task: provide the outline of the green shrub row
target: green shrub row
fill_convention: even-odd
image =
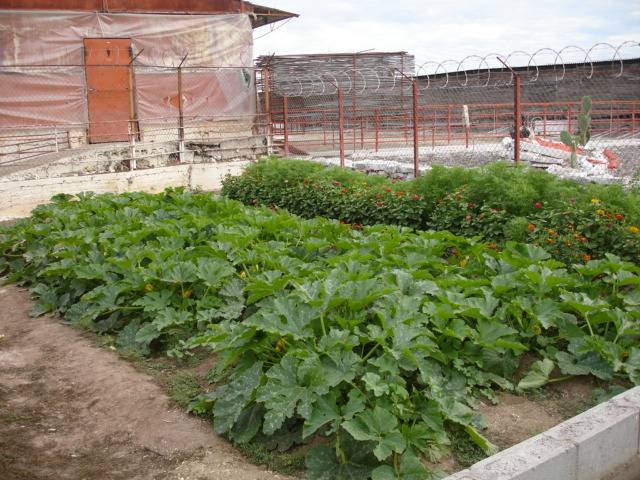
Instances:
[[[413,180],[397,181],[334,167],[328,168],[314,162],[270,159],[252,164],[241,176],[225,178],[221,194],[249,205],[263,205],[285,209],[306,218],[324,216],[354,225],[394,224],[421,230],[447,230],[455,234],[469,237],[478,236],[499,248],[507,241],[512,240],[543,246],[556,258],[569,263],[603,257],[607,253],[613,253],[626,260],[640,263],[640,193],[614,185],[579,184],[561,179],[542,171],[498,163],[476,169],[435,167],[425,175]]]

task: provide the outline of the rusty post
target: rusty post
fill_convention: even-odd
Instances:
[[[326,114],[323,110],[322,116],[322,120],[323,138],[323,145],[326,145],[327,143],[326,121]]]
[[[178,159],[181,164],[183,162],[184,150],[184,142],[185,138],[184,131],[184,119],[183,96],[183,90],[182,86],[183,82],[182,71],[182,63],[178,68],[178,99],[179,121],[179,130],[178,132],[179,136]]]
[[[521,79],[519,75],[514,73],[514,126],[515,130],[514,151],[514,161],[517,165],[520,161],[520,133],[522,125],[521,124]]]
[[[380,122],[379,109],[375,109],[375,116],[374,120],[375,126],[375,151],[378,152],[379,146],[379,136]]]
[[[267,124],[267,131],[268,153],[271,154],[273,146],[273,122],[271,110],[270,78],[270,72],[267,66],[263,70],[263,92],[264,110],[265,120]]]
[[[412,86],[413,108],[413,146],[414,154],[413,152],[414,162],[414,176],[417,178],[419,175],[419,120],[418,99],[419,93],[417,80],[413,78]]]
[[[449,146],[451,142],[452,133],[451,124],[451,112],[452,108],[450,104],[448,105],[447,116],[447,142]]]
[[[283,95],[283,119],[284,141],[284,151],[285,157],[289,157],[289,122],[288,113],[289,115],[288,108],[288,97]]]
[[[437,126],[437,110],[435,107],[434,110],[433,122],[432,135],[431,141],[432,145],[432,148],[435,148],[435,134]]]
[[[343,95],[341,89],[337,89],[338,99],[338,116],[339,138],[340,167],[345,167],[345,151],[344,118],[344,100]]]

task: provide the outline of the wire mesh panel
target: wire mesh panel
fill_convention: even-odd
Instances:
[[[404,69],[390,63],[398,54],[380,54],[361,60],[359,55],[274,57],[260,59],[259,65],[269,77],[269,84],[260,86],[262,102],[271,115],[275,146],[286,156],[311,158],[367,170],[405,176],[416,174],[435,164],[475,166],[498,160],[519,160],[544,169],[566,169],[566,175],[610,177],[630,176],[637,169],[639,148],[638,113],[640,98],[640,45],[636,42],[626,42],[618,46],[597,45],[588,50],[572,46],[560,50],[542,49],[532,54],[520,52],[504,55],[471,56],[461,61],[425,62],[414,71],[412,57]],[[561,140],[562,131],[574,138],[578,134],[583,98],[590,98],[589,125],[590,138],[586,145],[576,145],[576,156],[572,160],[571,149]]]
[[[252,160],[269,153],[270,144],[267,117],[262,113],[256,97],[256,72],[254,68],[234,67],[181,66],[176,67],[137,65],[134,57],[123,63],[121,56],[131,54],[128,48],[119,53],[105,50],[100,57],[92,48],[89,62],[85,65],[0,67],[0,80],[4,84],[6,100],[0,103],[0,176],[5,179],[119,171],[164,166],[180,163],[206,163],[239,159]],[[99,60],[104,57],[118,59],[116,66]]]

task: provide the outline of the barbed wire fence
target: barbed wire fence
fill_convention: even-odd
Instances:
[[[260,70],[258,85],[262,105],[270,120],[274,145],[284,156],[310,159],[399,176],[417,175],[434,164],[474,166],[500,159],[528,163],[542,168],[563,170],[566,176],[597,177],[604,181],[632,175],[640,166],[640,43],[628,41],[616,46],[602,43],[587,49],[571,46],[558,50],[544,48],[532,53],[518,51],[508,54],[493,53],[483,56],[469,56],[459,61],[425,62],[414,67],[413,58],[403,52],[272,57],[262,57],[258,63]],[[586,96],[591,98],[591,141],[577,152],[577,164],[570,164],[570,149],[560,141],[561,132],[577,133],[582,100]]]
[[[630,177],[640,165],[640,43],[627,41],[619,45],[599,44],[588,49],[572,46],[557,50],[546,48],[533,52],[493,53],[456,60],[417,63],[407,52],[343,54],[261,58],[255,67],[212,66],[190,61],[189,53],[179,57],[159,52],[122,52],[128,59],[122,65],[102,64],[106,52],[73,50],[60,65],[0,65],[4,99],[0,107],[0,178],[24,178],[24,174],[56,176],[131,170],[185,163],[221,162],[236,159],[251,160],[274,153],[293,158],[307,158],[402,177],[417,175],[436,164],[474,166],[501,159],[522,161],[544,168],[605,177]],[[577,154],[578,168],[570,168],[568,148],[560,142],[561,131],[576,133],[583,95],[592,98],[590,143]],[[103,89],[119,99],[120,110],[105,107]],[[117,48],[110,51],[111,59],[121,57]],[[73,161],[58,161],[72,154]]]

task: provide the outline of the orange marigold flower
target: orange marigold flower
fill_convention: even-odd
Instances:
[[[405,194],[406,193],[402,191],[398,191],[394,194],[396,194],[396,196],[404,196]]]
[[[582,257],[584,262],[586,263],[587,262],[591,260],[591,256],[587,254],[584,254]]]
[[[384,197],[383,194],[377,194],[376,193],[375,198],[379,199]]]
[[[411,198],[414,201],[418,201],[422,198],[419,195],[415,194],[413,194]]]
[[[536,228],[536,225],[531,223],[529,223],[527,228],[529,232],[535,232]]]
[[[548,234],[551,236],[556,236],[557,234],[557,232],[556,231],[552,229],[548,229]]]
[[[385,187],[385,191],[388,193],[392,193],[393,191],[392,189],[387,187],[386,189]]]
[[[347,193],[347,189],[346,188],[342,188],[341,190],[340,188],[340,193],[342,194]]]

